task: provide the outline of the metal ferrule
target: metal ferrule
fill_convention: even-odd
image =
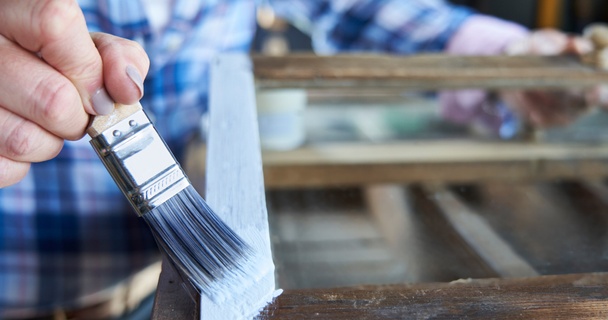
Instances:
[[[166,201],[191,184],[170,151],[144,112],[140,110],[106,130],[101,134],[89,141],[117,184],[140,216],[145,214]]]

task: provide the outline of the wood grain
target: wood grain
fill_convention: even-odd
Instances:
[[[449,283],[436,283],[407,285],[365,286],[345,288],[308,290],[287,290],[271,305],[264,310],[264,319],[453,319],[604,319],[608,317],[608,273],[592,273],[587,274],[558,275],[527,278],[469,280],[462,280]]]
[[[281,57],[253,56],[254,71],[258,86],[268,88],[291,87],[324,88],[347,87],[371,87],[415,89],[483,88],[487,89],[583,87],[608,82],[608,72],[599,70],[583,63],[578,58],[561,56],[454,56],[438,54],[427,54],[406,56],[384,55],[352,55],[318,56],[310,54],[296,54]]]

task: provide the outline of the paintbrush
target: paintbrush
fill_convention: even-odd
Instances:
[[[91,138],[90,143],[119,187],[139,216],[147,222],[158,243],[179,269],[201,293],[205,294],[215,301],[223,299],[238,285],[248,282],[255,269],[250,259],[253,254],[252,249],[219,218],[192,186],[179,164],[139,104],[132,105],[116,105],[115,111],[111,115],[94,116],[87,132]]]

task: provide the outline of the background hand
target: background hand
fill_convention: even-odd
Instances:
[[[594,105],[602,104],[600,87],[587,90],[578,89],[519,91],[501,91],[501,97],[521,118],[535,126],[542,127],[565,125],[572,122]],[[593,52],[593,44],[589,39],[567,35],[558,31],[549,29],[535,31],[525,38],[516,41],[507,46],[505,52],[510,55],[551,55],[572,54],[581,56]]]

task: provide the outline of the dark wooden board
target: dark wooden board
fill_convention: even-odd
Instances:
[[[182,278],[172,263],[168,260],[166,256],[163,256],[162,271],[160,275],[154,302],[151,320],[196,320],[200,318],[199,311],[199,295],[192,286],[185,286]]]
[[[353,87],[380,87],[384,88],[395,87],[413,89],[481,88],[548,88],[588,86],[608,81],[608,72],[599,70],[581,62],[579,58],[564,56],[454,56],[439,54],[429,54],[405,56],[385,55],[353,55],[317,56],[310,54],[298,54],[279,57],[253,56],[254,73],[259,87],[305,87],[312,88]]]
[[[608,315],[608,273],[594,273],[535,277],[531,278],[503,279],[464,280],[449,283],[436,283],[409,285],[365,286],[346,288],[307,290],[288,290],[276,299],[274,303],[266,308],[262,314],[261,319],[504,319],[606,319]]]

